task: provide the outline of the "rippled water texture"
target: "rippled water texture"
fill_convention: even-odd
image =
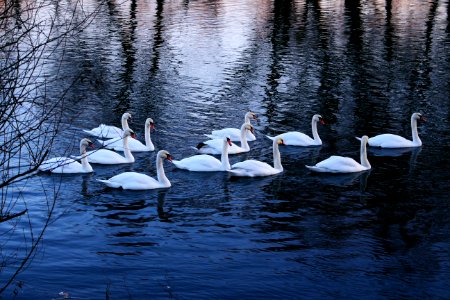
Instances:
[[[306,148],[281,146],[282,174],[260,179],[235,179],[224,173],[195,173],[175,169],[173,165],[163,164],[173,187],[167,190],[134,192],[110,189],[95,180],[132,170],[155,176],[155,152],[135,154],[136,164],[113,166],[94,165],[94,175],[64,176],[41,174],[27,181],[20,194],[27,202],[32,223],[40,224],[45,215],[43,186],[49,196],[60,186],[55,214],[35,257],[18,279],[23,282],[18,299],[54,299],[62,290],[82,299],[149,299],[450,299],[449,112],[449,2],[440,0],[308,1],[225,0],[219,1],[101,1],[85,0],[85,13],[99,10],[87,28],[72,36],[50,56],[42,76],[58,76],[58,83],[47,87],[48,96],[58,98],[67,87],[63,130],[58,135],[52,156],[70,150],[75,154],[84,129],[92,129],[102,122],[119,126],[121,113],[128,111],[134,116],[130,125],[142,139],[146,117],[153,117],[157,129],[151,136],[157,149],[167,149],[177,160],[195,154],[191,147],[207,138],[203,135],[221,127],[240,127],[247,111],[257,112],[256,141],[250,143],[251,152],[230,157],[231,163],[251,158],[272,163],[271,141],[264,136],[295,130],[311,135],[311,116],[319,112],[328,124],[318,127],[323,146]],[[369,173],[350,175],[313,174],[304,167],[336,154],[359,158],[359,144],[355,136],[395,133],[410,138],[410,115],[418,110],[429,120],[418,128],[424,147],[401,151],[368,151],[372,169]],[[67,2],[48,8],[61,14]],[[7,247],[24,246],[19,240]],[[13,287],[4,294],[8,300]]]

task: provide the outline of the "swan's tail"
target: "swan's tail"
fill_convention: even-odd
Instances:
[[[306,167],[312,171],[317,172],[327,172],[324,169],[316,166],[311,166],[305,165],[305,167]]]
[[[79,160],[83,157],[81,156],[71,155],[70,157],[74,159],[75,160]]]
[[[212,134],[204,134],[205,136],[211,139],[214,139],[218,137],[216,136],[215,136]]]
[[[120,188],[121,186],[120,184],[113,182],[109,180],[104,180],[98,179],[96,180],[103,183],[107,186],[113,188]]]
[[[313,171],[317,171],[318,168],[315,166],[311,166],[305,165],[305,167]]]
[[[363,139],[360,137],[354,137],[358,140],[361,141]]]
[[[266,135],[266,137],[272,140],[276,139],[274,138],[276,137],[273,137]]]
[[[98,139],[96,140],[103,146],[107,145],[105,143],[106,141]]]

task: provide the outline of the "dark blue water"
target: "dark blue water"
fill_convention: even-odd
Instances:
[[[166,149],[177,159],[195,154],[191,147],[206,139],[205,134],[216,128],[241,126],[246,111],[253,110],[260,118],[255,125],[257,140],[250,144],[251,152],[230,157],[231,163],[252,158],[272,163],[271,141],[264,137],[296,129],[311,135],[311,115],[320,113],[328,123],[318,129],[324,146],[312,148],[281,147],[281,158],[285,171],[273,177],[237,180],[224,173],[196,173],[178,170],[166,162],[164,166],[172,187],[165,190],[135,192],[110,189],[96,181],[130,170],[155,176],[155,153],[137,153],[135,164],[110,166],[93,165],[95,174],[78,176],[38,174],[15,189],[29,210],[28,217],[21,217],[17,230],[2,241],[1,253],[26,253],[30,222],[36,231],[44,226],[48,201],[57,196],[56,206],[42,242],[22,273],[2,296],[9,300],[17,290],[17,299],[56,299],[63,290],[78,299],[380,299],[450,299],[450,287],[449,116],[449,1],[257,1],[157,1],[85,1],[85,11],[99,10],[89,25],[58,48],[45,66],[45,76],[55,76],[57,81],[48,87],[48,95],[56,99],[66,90],[62,125],[51,154],[76,153],[79,140],[85,136],[82,130],[104,123],[120,126],[120,115],[126,111],[133,115],[131,126],[142,139],[145,118],[154,118],[157,130],[151,135],[157,150]],[[418,126],[423,145],[420,149],[397,151],[368,151],[372,170],[363,174],[341,175],[312,174],[304,167],[336,154],[359,158],[359,143],[354,136],[394,133],[411,138],[410,115],[420,111],[429,121]],[[0,278],[3,283],[15,268],[3,268]],[[6,233],[11,223],[0,225],[0,229]]]

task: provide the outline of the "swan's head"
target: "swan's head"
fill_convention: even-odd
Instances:
[[[252,119],[254,120],[258,120],[257,115],[254,113],[250,111],[246,113],[246,118]]]
[[[131,114],[129,113],[124,113],[122,116],[122,120],[127,120],[131,119]]]
[[[83,148],[91,147],[89,148],[94,149],[94,143],[90,140],[87,138],[85,138],[80,141],[80,147],[85,147]]]
[[[362,144],[367,144],[369,139],[370,138],[366,135],[362,136],[359,140],[360,140]]]
[[[316,113],[313,117],[313,121],[316,122],[320,122],[320,124],[325,125],[325,122],[321,115],[317,114]]]
[[[171,162],[172,162],[173,158],[169,152],[165,150],[160,150],[158,153],[158,157],[166,159]]]
[[[280,145],[285,145],[284,140],[281,138],[277,138],[276,141],[277,144]]]
[[[147,118],[146,121],[145,126],[150,128],[150,130],[154,130],[155,128],[154,122],[152,118]]]
[[[229,146],[232,146],[232,142],[230,138],[231,137],[224,137],[224,142],[228,143]]]
[[[132,138],[136,138],[136,135],[133,130],[130,129],[126,129],[123,134],[123,137],[127,137],[131,136]]]
[[[249,130],[253,135],[254,133],[254,127],[250,124],[244,124],[243,127],[247,130]]]
[[[413,113],[412,118],[413,119],[423,122],[426,122],[426,118],[420,113]]]

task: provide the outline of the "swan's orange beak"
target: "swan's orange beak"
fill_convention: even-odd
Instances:
[[[94,143],[90,142],[89,141],[88,146],[92,149],[96,148],[94,147]]]
[[[427,121],[426,117],[420,116],[420,119],[419,120],[423,122],[427,122]]]
[[[252,127],[251,126],[250,131],[253,135],[254,133],[254,128]]]
[[[285,145],[284,140],[281,138],[278,139],[278,144],[281,145]]]
[[[321,117],[319,121],[321,123],[319,124],[325,125],[326,123]]]
[[[153,122],[151,122],[150,125],[150,130],[155,130],[155,126]]]
[[[229,146],[232,146],[232,142],[231,142],[230,138],[227,138],[227,142]]]
[[[166,159],[171,162],[172,162],[173,158],[170,154],[167,154]]]
[[[131,137],[135,139],[137,138],[137,135],[135,133],[131,133]]]

